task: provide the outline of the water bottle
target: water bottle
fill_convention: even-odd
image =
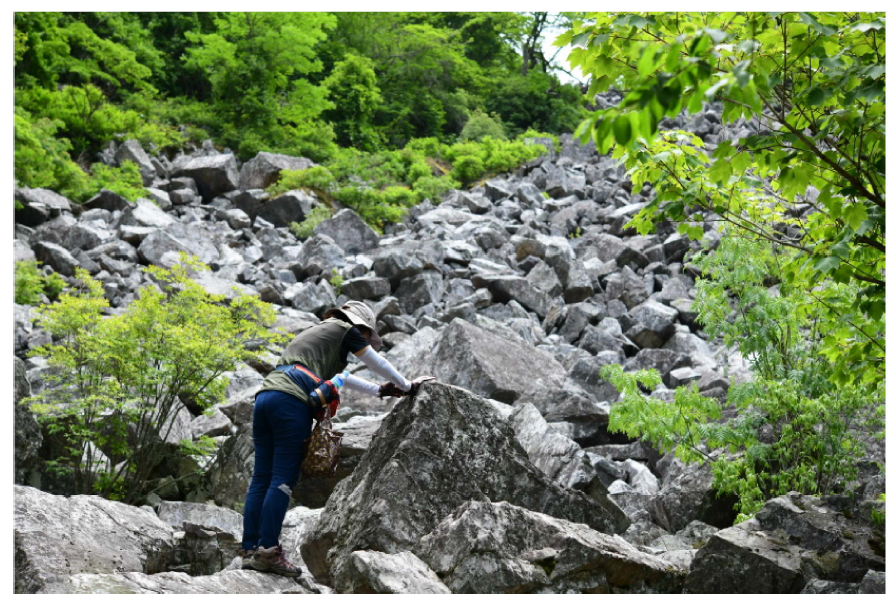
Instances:
[[[340,389],[344,385],[347,380],[349,376],[349,372],[346,370],[332,378],[331,382],[332,382],[336,389]]]

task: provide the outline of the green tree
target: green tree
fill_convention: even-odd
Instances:
[[[186,36],[194,45],[187,49],[187,66],[207,72],[212,87],[214,108],[220,124],[219,138],[223,143],[239,149],[245,158],[260,150],[287,149],[291,146],[314,153],[312,144],[324,146],[330,143],[332,133],[317,120],[330,105],[326,99],[326,88],[312,84],[305,76],[322,70],[322,64],[315,52],[316,45],[326,38],[325,30],[334,26],[335,18],[323,13],[224,13],[215,18],[216,31],[206,34],[187,31]]]
[[[885,292],[885,24],[881,14],[841,13],[736,13],[590,14],[558,39],[556,44],[571,44],[570,64],[591,76],[590,95],[616,85],[626,96],[619,106],[596,112],[577,131],[585,140],[593,138],[602,153],[614,148],[629,169],[637,192],[648,181],[657,193],[632,224],[644,233],[662,218],[682,223],[682,233],[701,238],[704,220],[714,216],[736,232],[747,232],[795,252],[780,277],[790,285],[804,287],[812,303],[822,305],[823,354],[831,361],[831,379],[840,384],[883,381],[885,356],[884,312]],[[721,101],[725,124],[741,118],[757,120],[759,132],[738,140],[723,140],[709,153],[698,138],[685,132],[657,133],[660,119],[701,110],[705,101]],[[853,296],[841,296],[835,284],[860,283]]]
[[[376,114],[381,107],[382,99],[371,59],[349,54],[334,66],[331,74],[322,82],[328,93],[328,98],[333,104],[332,108],[324,113],[324,117],[334,125],[337,142],[343,146],[351,146],[367,151],[376,150],[380,145],[380,136],[374,125]]]
[[[221,296],[209,294],[189,277],[192,271],[208,269],[194,258],[182,258],[181,263],[169,270],[154,266],[145,268],[157,285],[142,288],[137,299],[121,314],[104,318],[103,311],[108,305],[102,285],[83,270],[77,271],[78,288],[61,296],[59,302],[39,309],[40,324],[56,341],[37,350],[54,369],[53,385],[27,401],[63,454],[50,463],[52,469],[73,475],[79,493],[99,493],[131,503],[142,499],[151,470],[163,459],[163,440],[170,435],[178,398],[189,398],[203,408],[221,399],[227,384],[222,374],[259,353],[245,348],[249,340],[265,342],[284,340],[282,336],[266,329],[275,320],[272,308],[250,296],[237,296],[226,305]]]

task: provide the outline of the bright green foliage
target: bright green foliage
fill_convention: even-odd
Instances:
[[[323,115],[333,123],[338,143],[343,146],[351,146],[366,151],[376,150],[380,145],[380,135],[374,127],[375,114],[381,109],[382,100],[372,62],[366,58],[348,54],[344,59],[336,64],[331,74],[323,83],[328,91],[328,97],[334,106]]]
[[[312,236],[314,228],[321,223],[332,216],[332,210],[327,206],[322,204],[312,208],[309,214],[300,222],[292,222],[289,227],[291,232],[299,239],[305,239]]]
[[[122,165],[117,168],[108,166],[102,163],[95,163],[92,167],[91,187],[87,196],[92,196],[104,188],[116,193],[128,200],[133,202],[140,198],[147,198],[148,194],[142,183],[142,178],[138,166],[130,161],[124,161]]]
[[[344,282],[344,277],[340,274],[336,268],[333,268],[331,274],[329,282],[333,287],[335,291],[336,295],[341,294],[341,287]]]
[[[220,296],[210,295],[188,276],[193,271],[208,269],[194,258],[183,257],[180,264],[169,270],[154,266],[145,268],[158,285],[145,287],[123,314],[102,318],[108,302],[103,296],[103,286],[82,270],[78,270],[79,289],[60,296],[59,302],[39,309],[39,324],[57,340],[34,352],[44,356],[57,373],[51,378],[62,387],[50,387],[27,401],[63,454],[53,462],[56,469],[72,474],[79,492],[98,493],[133,503],[146,493],[142,486],[163,455],[159,435],[166,437],[173,425],[172,415],[178,397],[191,399],[203,408],[221,399],[227,383],[222,374],[259,354],[244,347],[245,341],[284,341],[285,336],[266,330],[276,317],[271,307],[252,296],[238,296],[227,304]],[[120,466],[111,466],[101,460],[98,449],[107,456]]]
[[[72,147],[66,138],[59,138],[54,135],[62,125],[61,121],[47,118],[33,119],[29,113],[20,107],[16,107],[14,116],[15,140],[14,160],[15,164],[15,177],[19,185],[34,188],[48,188],[58,191],[65,196],[72,198],[81,198],[88,189],[88,175],[70,158],[69,151]]]
[[[793,287],[800,287],[827,310],[824,322],[841,326],[828,329],[821,352],[831,361],[831,380],[840,384],[862,381],[880,382],[884,376],[885,223],[885,24],[881,15],[854,13],[671,13],[663,14],[593,14],[558,39],[557,44],[573,44],[570,62],[592,76],[591,94],[615,85],[627,93],[620,106],[596,112],[577,131],[585,140],[593,138],[602,153],[615,146],[631,172],[636,192],[647,181],[657,191],[654,199],[634,221],[641,233],[662,219],[689,222],[682,231],[699,239],[700,221],[712,212],[732,226],[727,232],[748,232],[794,251],[780,277]],[[723,140],[710,155],[696,137],[683,132],[657,134],[657,122],[664,116],[674,117],[683,110],[698,111],[708,99],[723,102],[723,120],[756,119],[763,126],[758,134],[739,140]],[[809,203],[811,211],[802,216],[798,203]],[[861,284],[855,288],[841,289],[849,283]]]
[[[326,37],[324,30],[333,26],[336,19],[324,13],[223,13],[215,18],[216,32],[205,34],[187,32],[186,36],[194,45],[187,49],[187,67],[200,69],[208,75],[213,92],[213,102],[220,129],[219,139],[221,143],[240,148],[240,155],[247,158],[260,150],[286,150],[315,141],[325,147],[331,138],[316,120],[330,105],[326,100],[326,89],[312,84],[304,76],[322,70],[322,65],[314,51],[315,46]]]
[[[461,131],[460,138],[461,141],[480,141],[487,136],[496,139],[506,139],[506,135],[499,116],[495,117],[487,114],[477,108],[471,115]]]
[[[387,223],[400,221],[408,208],[426,199],[438,203],[443,193],[482,178],[488,174],[511,170],[545,152],[542,145],[526,145],[524,140],[506,141],[486,137],[480,142],[464,142],[448,146],[432,138],[416,139],[400,151],[384,151],[365,153],[355,149],[341,149],[325,166],[317,166],[305,170],[281,172],[278,182],[267,189],[268,193],[275,196],[296,188],[307,188],[329,203],[335,199],[356,211],[371,226],[380,230]],[[359,176],[365,185],[359,185],[356,180]],[[302,233],[311,231],[300,225]]]
[[[821,353],[830,324],[825,323],[826,307],[810,301],[811,291],[785,283],[780,277],[795,251],[777,248],[761,238],[754,240],[732,234],[723,238],[716,252],[701,254],[692,262],[703,275],[697,283],[697,295],[694,307],[709,336],[719,337],[729,349],[738,348],[756,373],[752,382],[730,384],[729,400],[738,410],[737,418],[721,424],[721,402],[700,396],[696,388],[678,387],[673,404],[646,397],[638,390],[637,381],[650,390],[661,381],[655,371],[625,375],[618,366],[605,370],[604,376],[625,395],[623,401],[613,406],[610,416],[610,429],[654,442],[663,452],[673,451],[684,462],[711,460],[715,476],[714,489],[738,495],[741,521],[756,512],[767,499],[793,490],[808,494],[844,492],[857,473],[857,465],[871,439],[884,437],[884,385],[860,382],[843,385],[831,383],[828,377],[832,365]],[[855,294],[845,289],[850,285],[836,285],[839,295]],[[771,290],[766,286],[768,281],[779,283]]]
[[[276,183],[267,188],[267,192],[273,197],[279,196],[289,191],[305,188],[321,194],[331,193],[335,184],[335,180],[332,174],[325,166],[315,166],[304,170],[285,170],[281,172]]]
[[[36,261],[20,261],[15,264],[15,304],[36,305],[40,302],[40,295],[44,294],[52,301],[56,299],[66,284],[64,279],[56,272],[45,275],[41,272]]]

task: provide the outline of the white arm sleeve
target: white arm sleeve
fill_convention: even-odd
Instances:
[[[379,389],[378,385],[367,380],[353,375],[349,375],[344,386],[345,388],[367,394],[378,398]]]
[[[366,351],[358,358],[372,371],[376,374],[394,383],[404,391],[409,391],[411,387],[411,382],[405,379],[389,362],[370,347],[365,347]]]

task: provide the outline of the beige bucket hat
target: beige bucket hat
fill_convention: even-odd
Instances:
[[[372,334],[369,340],[372,347],[377,351],[380,349],[382,342],[381,338],[376,331],[374,314],[370,307],[359,301],[349,301],[340,307],[329,309],[324,315],[324,319],[336,316],[340,314],[344,315],[353,325],[368,328]]]

